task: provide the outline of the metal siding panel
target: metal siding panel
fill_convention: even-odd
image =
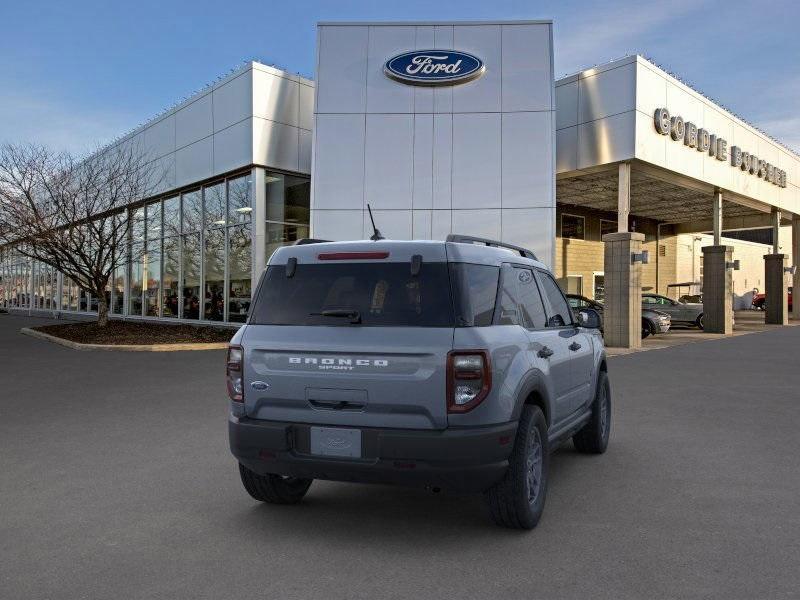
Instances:
[[[253,86],[255,100],[253,110],[253,115],[266,119],[298,127],[299,122],[298,113],[300,90],[300,83],[262,71],[254,71]]]
[[[556,129],[560,129],[577,125],[578,121],[578,82],[576,81],[555,88],[556,108]]]
[[[402,27],[381,26],[370,28],[367,64],[367,113],[413,113],[413,93],[414,87],[397,82],[387,77],[383,71],[384,65],[388,59],[397,54],[413,49],[415,40],[415,27],[404,26]]]
[[[551,89],[552,83],[550,45],[550,25],[501,25],[502,37],[502,108],[503,112],[516,111],[550,111],[552,106]]]
[[[634,155],[635,143],[635,110],[625,113],[578,125],[578,168],[582,169],[604,164],[632,159]]]
[[[213,109],[214,131],[220,131],[251,116],[253,111],[253,81],[254,71],[250,70],[213,90]]]
[[[299,127],[308,130],[312,130],[313,126],[314,100],[314,87],[309,85],[299,84]]]
[[[453,149],[452,174],[452,186],[453,208],[499,208],[501,204],[501,188],[498,184],[501,180],[501,118],[499,113],[487,113],[483,114],[454,114],[452,139]]]
[[[578,169],[578,127],[574,126],[556,131],[556,172],[559,173],[572,171]]]
[[[635,109],[635,62],[627,65],[601,72],[579,80],[579,123],[584,123]]]
[[[453,149],[452,118],[451,114],[433,115],[433,155],[432,159],[433,181],[433,209],[450,209],[452,205],[452,155]]]
[[[501,236],[501,210],[499,209],[486,209],[452,210],[452,231],[455,233],[500,240]]]
[[[365,194],[366,202],[371,204],[373,209],[412,209],[413,148],[413,116],[397,114],[367,114],[366,119],[365,160]]]
[[[211,136],[204,139],[179,149],[175,154],[175,159],[176,185],[180,186],[192,183],[213,176],[213,145]]]
[[[485,26],[454,26],[454,49],[471,53],[483,60],[486,71],[480,78],[453,88],[453,113],[478,112],[501,112],[501,30],[499,25],[487,25]]]
[[[415,114],[414,118],[413,159],[413,197],[412,204],[414,209],[427,208],[432,208],[433,204],[433,114]]]
[[[180,148],[211,135],[213,131],[212,95],[210,92],[175,112],[176,124],[176,148]]]
[[[298,128],[283,124],[259,118],[254,118],[253,137],[254,163],[269,167],[293,171],[299,171],[299,143]]]
[[[508,113],[502,114],[502,208],[552,207],[553,183],[552,112],[528,112]]]
[[[298,129],[299,139],[299,150],[298,148],[299,157],[298,172],[306,174],[311,174],[312,162],[311,158],[312,154],[312,132],[304,129]]]
[[[214,157],[214,173],[221,173],[233,170],[237,168],[250,165],[253,161],[252,151],[253,145],[253,119],[249,118],[214,134],[213,139]]]
[[[326,26],[319,26],[319,60],[316,80],[317,90],[317,113],[363,113],[366,108],[366,75],[367,65],[368,27],[340,26]]]
[[[364,114],[323,115],[319,113],[316,117],[316,154],[314,158],[314,209],[355,208],[362,209],[364,204],[364,164],[365,118]]]

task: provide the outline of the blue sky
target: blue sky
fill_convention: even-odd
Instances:
[[[700,91],[800,152],[800,2],[783,0],[773,2],[684,0],[662,2],[561,0],[556,2],[506,0],[364,1],[349,0],[175,1],[34,1],[4,2],[0,11],[0,142],[35,141],[80,152],[124,133],[250,58],[313,77],[316,21],[323,20],[458,20],[550,18],[554,20],[556,77],[632,53],[646,55]]]

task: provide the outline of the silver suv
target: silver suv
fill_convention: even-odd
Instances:
[[[227,383],[230,399],[229,438],[245,489],[256,500],[283,504],[300,502],[314,479],[402,484],[483,493],[494,521],[506,527],[533,528],[542,514],[548,484],[550,451],[569,438],[580,452],[600,454],[607,448],[611,417],[610,389],[598,316],[593,310],[582,311],[575,317],[554,278],[530,251],[490,240],[452,235],[445,241],[365,241],[321,243],[310,239],[276,250],[260,280],[248,320],[232,339],[227,358]]]

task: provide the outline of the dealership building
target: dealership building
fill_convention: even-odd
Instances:
[[[145,225],[133,228],[131,243],[143,247],[142,260],[116,272],[108,291],[113,315],[125,318],[241,323],[246,315],[253,286],[274,248],[302,238],[365,239],[371,234],[367,204],[383,234],[394,239],[442,239],[451,232],[496,239],[531,248],[554,272],[566,290],[606,302],[606,338],[613,345],[637,345],[642,292],[703,294],[707,331],[729,333],[733,308],[747,308],[754,288],[785,300],[768,304],[768,322],[787,322],[786,288],[792,284],[791,266],[800,262],[800,156],[640,56],[627,57],[555,81],[553,70],[552,23],[545,21],[476,23],[322,23],[318,26],[316,71],[314,82],[253,61],[115,142],[140,147],[167,174],[158,193],[128,208],[129,217]],[[9,246],[0,250],[0,303],[12,309],[68,313],[89,313],[97,305],[87,293],[54,270],[26,259]]]

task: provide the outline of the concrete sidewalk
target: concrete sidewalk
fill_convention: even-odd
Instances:
[[[734,330],[730,336],[706,333],[699,329],[690,327],[674,326],[665,334],[651,336],[642,341],[642,347],[637,349],[617,348],[607,348],[607,355],[612,356],[625,355],[644,351],[668,348],[694,343],[718,340],[777,329],[784,327],[790,327],[800,325],[800,321],[790,321],[788,326],[774,325],[768,325],[764,323],[764,311],[736,311]]]

